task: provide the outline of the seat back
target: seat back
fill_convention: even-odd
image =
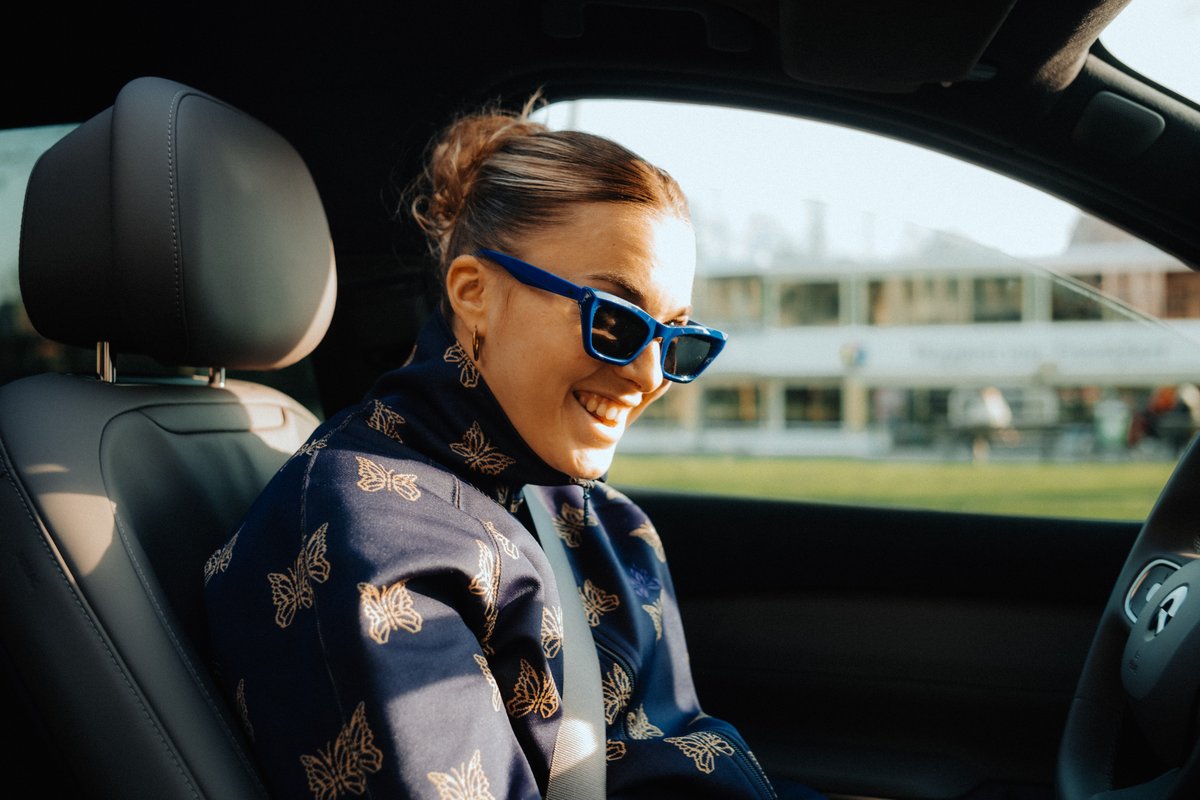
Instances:
[[[100,797],[236,797],[265,795],[234,711],[219,695],[208,671],[201,594],[207,561],[284,460],[304,442],[317,420],[301,404],[267,387],[240,381],[107,382],[92,376],[41,375],[0,388],[0,638],[15,678],[47,733],[57,769],[71,769],[80,788]],[[60,342],[150,355],[167,364],[271,370],[301,359],[318,343],[331,317],[336,279],[327,223],[310,176],[293,148],[263,125],[203,93],[160,79],[138,79],[124,88],[113,107],[87,122],[45,154],[31,174],[22,226],[20,269],[25,305],[38,332]]]

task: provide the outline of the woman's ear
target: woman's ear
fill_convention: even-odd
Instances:
[[[490,272],[477,257],[470,255],[460,255],[453,260],[447,269],[446,278],[446,294],[455,317],[462,322],[468,331],[478,330],[480,336],[486,335],[487,285],[492,276]]]

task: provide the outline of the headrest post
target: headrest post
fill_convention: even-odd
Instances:
[[[96,347],[96,373],[100,381],[108,383],[116,383],[116,371],[110,348],[110,343],[106,341],[98,341]]]
[[[224,388],[226,377],[226,371],[224,367],[217,368],[215,367],[209,367],[208,385],[217,388]]]

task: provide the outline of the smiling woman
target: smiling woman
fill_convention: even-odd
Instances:
[[[724,334],[689,322],[696,246],[684,197],[671,177],[608,139],[570,132],[554,133],[522,116],[487,112],[454,122],[437,143],[412,207],[438,260],[443,302],[422,331],[408,364],[381,377],[365,401],[334,416],[286,464],[206,570],[209,621],[226,693],[242,717],[273,790],[281,796],[329,795],[337,788],[407,796],[474,786],[472,797],[552,797],[581,771],[600,776],[598,796],[721,798],[773,798],[776,793],[735,728],[702,712],[694,691],[677,603],[660,536],[639,508],[601,480],[627,427],[674,382],[692,381],[720,351]],[[563,765],[563,738],[582,720],[596,737],[583,736],[581,765]],[[594,719],[574,710],[589,692],[594,698]],[[553,519],[533,526],[543,503]]]

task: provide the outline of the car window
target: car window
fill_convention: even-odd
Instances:
[[[1196,0],[1156,0],[1152,2],[1131,3],[1107,26],[1101,36],[1101,42],[1112,55],[1135,71],[1193,101],[1200,99],[1200,72],[1195,69],[1195,44],[1200,37],[1200,2]]]
[[[699,382],[673,388],[627,433],[609,476],[615,483],[736,494],[997,513],[1144,519],[1182,448],[1200,424],[1200,276],[1169,255],[1043,192],[953,158],[882,137],[812,121],[733,109],[639,101],[587,100],[553,105],[539,113],[551,126],[580,128],[614,138],[677,176],[689,198],[699,246],[694,318],[729,332],[729,346]]]
[[[93,350],[62,345],[42,338],[33,327],[21,301],[18,274],[18,259],[20,224],[25,191],[31,171],[40,155],[73,129],[73,124],[0,131],[0,384],[42,372],[95,374],[96,357]],[[282,389],[321,417],[321,407],[310,359],[305,359],[295,365],[275,372],[229,371],[229,377],[253,380]],[[118,377],[194,375],[208,370],[165,368],[149,358],[117,354]]]

